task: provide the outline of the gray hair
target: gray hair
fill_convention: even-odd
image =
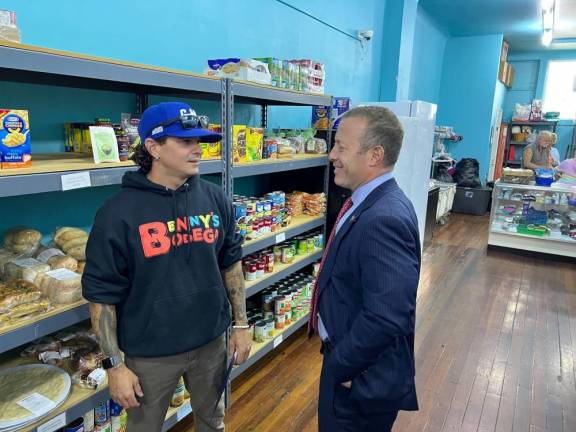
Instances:
[[[402,126],[394,113],[387,108],[376,106],[366,106],[352,109],[342,116],[342,120],[349,118],[362,118],[366,120],[366,127],[360,144],[363,151],[367,151],[372,148],[380,146],[384,149],[384,165],[387,167],[393,167],[398,159],[402,144],[404,132]]]
[[[538,142],[544,137],[548,137],[553,141],[554,141],[555,135],[554,133],[548,130],[541,130],[537,135],[537,142]]]

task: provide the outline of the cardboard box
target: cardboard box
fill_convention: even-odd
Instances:
[[[0,168],[5,169],[30,167],[32,164],[30,134],[30,127],[28,111],[26,110],[0,109]]]
[[[246,151],[246,125],[233,125],[233,162],[238,163],[247,162]]]
[[[249,162],[262,160],[263,155],[264,128],[255,128],[247,127],[246,130],[246,161]]]
[[[342,115],[350,109],[350,97],[334,97],[332,107],[324,106],[314,106],[312,112],[312,127],[316,129],[325,130],[328,128],[328,110],[331,109],[331,120],[330,125],[332,129],[337,129],[340,122],[340,116]]]
[[[220,141],[213,143],[200,143],[202,150],[202,159],[208,160],[213,159],[220,159],[222,155],[221,151],[222,147]],[[214,132],[222,134],[222,128],[220,124],[209,124],[208,129]]]

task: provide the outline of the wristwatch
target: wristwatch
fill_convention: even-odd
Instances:
[[[111,356],[113,357],[108,357],[102,360],[102,368],[106,370],[111,369],[119,365],[123,362],[121,356]]]

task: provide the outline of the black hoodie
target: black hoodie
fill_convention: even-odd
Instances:
[[[241,260],[241,237],[235,234],[235,218],[232,205],[219,187],[194,176],[177,190],[173,191],[149,181],[143,173],[139,171],[125,174],[120,192],[108,200],[98,212],[86,248],[87,261],[82,280],[84,298],[91,302],[116,305],[119,346],[129,357],[153,357],[179,354],[202,346],[221,335],[230,324],[230,305],[220,271]]]

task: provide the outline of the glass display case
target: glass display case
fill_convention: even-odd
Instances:
[[[493,192],[488,244],[491,245],[571,257],[576,257],[576,187],[554,183],[551,187],[496,182]]]

